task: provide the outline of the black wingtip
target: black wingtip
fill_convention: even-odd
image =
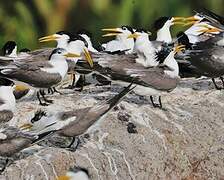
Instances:
[[[119,103],[127,94],[133,90],[136,86],[133,86],[134,79],[129,85],[122,90],[119,94],[115,95],[112,99],[108,100],[108,104],[110,104],[110,109],[111,109]]]
[[[35,139],[32,143],[32,145],[36,144],[40,142],[53,135],[56,131],[57,130],[51,130],[53,131],[49,131],[38,135],[37,138],[38,139]]]

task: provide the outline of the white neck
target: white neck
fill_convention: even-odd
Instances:
[[[91,40],[87,35],[83,34],[84,35],[80,35],[87,41],[88,45],[88,50],[92,52],[98,52],[93,46]]]
[[[14,111],[15,109],[16,102],[15,97],[13,93],[13,87],[9,86],[1,86],[0,89],[0,100],[1,98],[4,102],[4,104],[2,105],[0,105],[0,111],[5,110],[7,110]]]
[[[170,27],[166,25],[164,25],[160,30],[159,29],[157,33],[157,37],[156,41],[159,41],[167,43],[171,43],[172,41],[172,37],[170,31]]]
[[[134,40],[135,39],[129,38],[126,36],[122,35],[118,35],[116,38],[116,40],[120,42],[124,47],[124,49],[122,50],[128,49],[127,53],[132,53],[134,48],[134,43],[135,45]]]
[[[68,45],[68,44],[67,40],[58,40],[57,43],[57,48],[62,48],[66,49]]]
[[[135,43],[134,50],[136,53],[137,51],[138,57],[136,60],[137,63],[141,64],[145,67],[157,66],[158,64],[158,62],[156,60],[156,52],[154,47],[153,46],[153,45],[149,39],[144,38],[140,37],[138,38],[137,39]]]
[[[16,46],[11,53],[11,54],[8,55],[8,57],[17,57],[17,46]]]
[[[49,73],[59,73],[62,79],[64,78],[68,71],[68,65],[66,59],[61,57],[56,57],[52,59],[48,62],[54,67],[46,68],[41,68],[41,70]]]
[[[164,72],[169,76],[172,78],[176,78],[179,77],[179,67],[177,62],[174,57],[175,54],[173,50],[167,57],[164,61],[163,65],[164,64],[171,68],[171,70],[165,70]]]

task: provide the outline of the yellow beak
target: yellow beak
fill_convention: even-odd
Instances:
[[[185,45],[178,45],[180,46],[176,46],[174,49],[174,52],[177,53],[183,50],[185,50]]]
[[[39,42],[44,42],[53,41],[57,40],[58,37],[55,35],[51,35],[47,36],[44,37],[40,38],[39,37]]]
[[[22,91],[28,90],[30,89],[26,86],[22,85],[16,85],[14,89],[14,90],[19,92]]]
[[[187,26],[194,25],[194,24],[199,22],[200,20],[200,19],[194,16],[190,16],[192,17],[185,18],[184,21],[184,26]]]
[[[107,32],[109,32],[101,37],[107,37],[116,36],[121,33],[123,32],[121,31],[119,31],[118,28],[105,28],[101,30]]]
[[[184,25],[184,22],[185,18],[183,17],[173,17],[173,21],[172,21],[174,25]]]
[[[198,30],[198,32],[205,33],[219,33],[223,31],[223,30],[220,29],[215,27],[212,27],[208,25],[201,25],[199,26],[205,29]]]
[[[74,58],[81,57],[81,55],[76,54],[72,53],[68,53],[64,55],[66,58]]]
[[[66,176],[60,176],[55,180],[70,180],[70,177]]]
[[[134,33],[130,35],[129,34],[128,39],[134,38],[135,39],[137,39],[140,35],[136,33]]]
[[[20,130],[29,130],[34,126],[32,124],[26,123],[28,124],[24,124],[18,128],[22,129]]]
[[[88,63],[89,63],[90,67],[93,67],[93,61],[91,56],[88,50],[89,49],[84,48],[84,54]]]

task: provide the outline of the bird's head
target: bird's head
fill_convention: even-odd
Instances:
[[[17,56],[17,45],[15,41],[9,41],[7,42],[6,42],[2,49],[3,51],[4,56],[12,56],[10,57],[14,56]]]
[[[132,27],[128,26],[122,26],[118,28],[108,28],[102,29],[102,31],[107,32],[104,36],[103,34],[103,37],[107,37],[116,36],[118,38],[123,38],[121,37],[127,38],[130,34],[134,33],[134,31]]]
[[[65,174],[67,175],[60,176],[56,179],[59,180],[80,180],[78,179],[83,180],[89,180],[90,178],[88,170],[84,168],[75,166],[76,167],[70,168],[70,170]]]
[[[145,41],[145,40],[149,40],[149,35],[150,37],[152,33],[143,29],[136,29],[135,32],[129,35],[128,38],[132,38],[136,40],[139,39]]]
[[[69,40],[71,36],[71,33],[70,33],[66,31],[60,31],[56,33],[51,35],[40,38],[39,37],[39,42],[43,42],[56,41],[58,44],[59,45],[63,44],[61,45],[67,44],[67,43]]]

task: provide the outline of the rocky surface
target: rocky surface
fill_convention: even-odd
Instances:
[[[38,145],[26,149],[18,155],[15,161],[7,167],[5,171],[0,175],[0,179],[15,180],[24,179],[28,180],[32,179],[39,180],[55,180],[57,176],[62,175],[71,167],[75,165],[88,169],[91,179],[128,180],[169,179],[224,179],[224,168],[224,91],[214,90],[212,83],[208,80],[204,79],[186,79],[181,81],[179,87],[169,94],[165,93],[162,98],[164,110],[153,108],[147,97],[143,98],[132,93],[127,96],[103,121],[88,132],[89,136],[84,136],[80,147],[74,152],[74,148],[69,149],[63,148],[70,140],[54,136]],[[89,86],[81,93],[70,90],[61,90],[65,95],[53,95],[51,98],[55,100],[55,104],[45,108],[48,111],[59,111],[92,106],[96,103],[113,95],[121,90],[120,86],[116,85],[112,87],[100,87],[96,89],[94,86]],[[17,110],[15,118],[10,123],[14,125],[20,125],[30,119],[36,110],[40,109],[36,100],[23,100],[17,103]]]

